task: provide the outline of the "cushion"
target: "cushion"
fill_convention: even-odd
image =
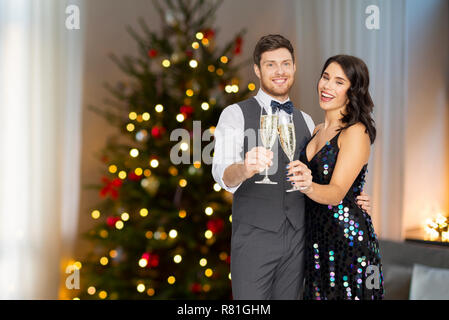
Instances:
[[[427,266],[418,264],[414,264],[413,267],[410,295],[410,300],[449,300],[449,269],[437,268]]]
[[[389,300],[408,300],[410,293],[410,284],[412,276],[412,266],[409,267],[397,264],[382,263],[382,270],[384,281],[384,286],[385,294],[384,299]]]

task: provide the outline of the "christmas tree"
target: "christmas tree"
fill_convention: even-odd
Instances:
[[[200,141],[204,134],[212,134],[222,109],[228,105],[245,99],[256,88],[253,83],[242,85],[237,73],[243,63],[236,65],[232,62],[241,53],[243,30],[224,46],[218,46],[213,21],[220,2],[201,0],[166,0],[163,5],[154,0],[154,7],[158,10],[162,26],[158,33],[151,30],[142,18],[139,22],[141,32],[128,26],[128,31],[138,44],[138,56],[110,57],[127,76],[128,80],[106,86],[113,98],[106,101],[105,106],[91,108],[119,129],[119,134],[111,137],[98,157],[104,164],[104,172],[101,184],[89,187],[98,189],[101,202],[88,213],[95,220],[93,228],[85,235],[92,244],[92,250],[79,264],[82,285],[76,297],[84,299],[231,299],[230,267],[231,197],[212,179],[210,162],[205,163],[193,155],[195,142],[212,157],[211,141]],[[176,128],[188,133],[188,137],[171,141],[170,134]],[[173,158],[189,160],[174,164]],[[194,137],[194,130],[201,131]]]

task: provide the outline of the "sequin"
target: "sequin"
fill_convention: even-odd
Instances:
[[[383,299],[384,295],[382,265],[381,265],[379,245],[369,214],[356,205],[356,198],[364,188],[367,166],[364,166],[347,193],[340,203],[334,206],[330,205],[322,206],[305,197],[306,205],[306,219],[305,280],[304,299],[328,300],[333,299],[351,299],[358,300]],[[304,153],[306,145],[300,155],[300,161],[306,164],[312,172],[314,182],[325,185],[330,183],[339,152],[337,134],[334,138],[327,142],[323,148],[309,164]],[[379,265],[381,285],[379,289],[369,289],[363,284],[368,275],[366,271],[368,265]]]

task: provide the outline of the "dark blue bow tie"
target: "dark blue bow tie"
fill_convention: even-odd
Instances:
[[[282,104],[276,101],[272,100],[271,103],[271,107],[273,107],[273,110],[275,113],[276,109],[283,110],[287,113],[290,114],[294,113],[293,112],[293,108],[294,108],[292,101],[288,101]]]

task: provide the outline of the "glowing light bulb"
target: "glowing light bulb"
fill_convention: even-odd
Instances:
[[[169,60],[167,59],[166,59],[162,61],[162,66],[166,68],[170,67],[171,64]]]
[[[182,123],[185,119],[184,115],[180,113],[180,115],[179,113],[176,117],[176,120],[181,123],[181,121]]]
[[[128,125],[127,123],[126,129],[127,127],[127,131],[131,132],[135,130],[135,125],[131,123],[129,123]]]
[[[207,230],[205,233],[205,238],[207,239],[211,239],[213,236],[213,234],[211,230]]]
[[[148,121],[150,118],[150,114],[147,112],[146,112],[142,114],[142,118],[144,121]]]
[[[147,216],[149,212],[148,209],[144,208],[142,208],[139,212],[142,217],[146,217]]]
[[[163,105],[159,104],[158,103],[155,107],[155,111],[159,113],[163,111],[164,109]]]
[[[91,215],[93,219],[98,219],[100,216],[100,212],[99,210],[96,210],[92,211]]]
[[[154,168],[158,167],[159,163],[160,162],[156,159],[154,159],[150,161],[150,166]]]
[[[177,279],[173,276],[169,276],[171,277],[168,277],[167,282],[170,284],[174,284],[176,280]]]
[[[177,237],[178,234],[176,230],[175,229],[171,229],[173,230],[170,230],[169,235],[169,237],[173,239]]]
[[[184,142],[180,144],[180,148],[182,151],[186,151],[190,148],[189,147],[188,143]]]
[[[203,267],[207,265],[207,259],[203,258],[202,259],[201,258],[199,262],[200,266],[202,266]]]
[[[123,221],[119,220],[121,221],[117,221],[115,224],[115,227],[119,230],[123,229],[124,225]]]
[[[190,59],[189,66],[192,68],[196,68],[198,66],[198,62],[196,60],[192,59],[191,61]]]

